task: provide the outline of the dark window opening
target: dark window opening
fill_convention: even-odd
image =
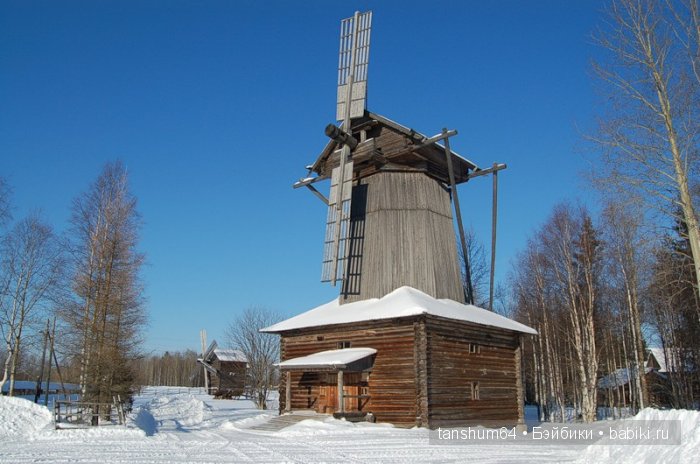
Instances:
[[[479,382],[471,382],[471,399],[474,400],[478,400],[480,399],[479,394]]]

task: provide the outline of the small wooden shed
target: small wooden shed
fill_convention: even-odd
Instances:
[[[220,396],[239,396],[244,394],[247,364],[247,360],[244,354],[238,350],[217,348],[207,353],[205,358],[203,364],[209,377],[209,387],[211,392]]]
[[[360,417],[370,413],[378,421],[405,427],[421,426],[434,428],[440,426],[478,424],[490,426],[515,425],[523,422],[523,412],[520,338],[522,334],[536,334],[533,329],[492,312],[448,299],[437,299],[413,288],[404,286],[382,297],[341,304],[343,297],[262,330],[281,335],[281,360],[280,411],[309,410],[349,417]]]

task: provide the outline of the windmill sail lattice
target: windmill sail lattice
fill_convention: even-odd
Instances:
[[[329,204],[324,243],[322,277],[322,282],[330,282],[336,280],[342,280],[347,256],[347,248],[351,202],[353,162],[349,160],[343,170],[343,178],[342,200],[340,200],[340,188],[341,170],[339,166],[332,170]],[[341,227],[338,232],[335,227]],[[338,201],[342,201],[339,208]],[[339,237],[337,243],[335,237]]]
[[[343,20],[341,24],[339,61],[338,72],[337,110],[336,117],[337,121],[344,121],[346,117],[346,109],[345,105],[348,95],[348,86],[352,86],[351,93],[350,118],[357,118],[362,116],[366,107],[367,83],[372,12],[368,11]]]
[[[362,13],[356,12],[354,16],[341,21],[340,44],[338,74],[337,110],[336,119],[342,121],[342,128],[347,134],[352,135],[352,119],[362,117],[366,109],[367,81],[372,11]],[[322,281],[330,281],[333,285],[344,278],[348,247],[353,165],[350,147],[346,144],[340,149],[339,166],[333,169],[331,188],[323,258]]]

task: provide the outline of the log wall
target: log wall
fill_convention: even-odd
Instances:
[[[515,425],[519,422],[518,387],[519,366],[516,354],[519,347],[519,339],[516,333],[451,320],[430,317],[426,318],[427,355],[427,369],[426,373],[429,410],[429,427],[434,428],[441,426],[480,424],[491,426],[496,425]],[[472,398],[472,382],[478,382],[479,399]],[[477,353],[470,349],[470,344],[477,346]]]
[[[371,399],[359,403],[346,403],[346,411],[358,407],[364,412],[373,412],[378,422],[388,422],[405,427],[422,426],[434,428],[445,426],[483,425],[487,426],[516,425],[522,420],[522,399],[519,389],[519,335],[513,332],[432,316],[421,316],[416,318],[371,322],[341,326],[330,326],[285,332],[281,334],[281,359],[285,360],[337,348],[340,341],[350,341],[353,347],[371,347],[377,350],[370,375],[356,375],[356,380],[346,372],[346,394],[369,394]],[[332,412],[337,406],[336,374],[332,372],[291,372],[291,409],[313,409],[319,412]],[[473,398],[473,382],[478,382],[479,398]],[[280,393],[286,390],[286,376],[282,375]],[[285,397],[280,395],[280,412],[285,410]],[[330,408],[325,410],[318,405],[326,405]]]

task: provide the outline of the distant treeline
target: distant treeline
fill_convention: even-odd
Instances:
[[[202,369],[202,365],[197,363],[197,353],[191,350],[187,350],[183,352],[166,352],[161,355],[153,355],[141,358],[135,362],[136,372],[138,372],[138,378],[140,385],[159,386],[174,386],[199,387],[204,385]]]

